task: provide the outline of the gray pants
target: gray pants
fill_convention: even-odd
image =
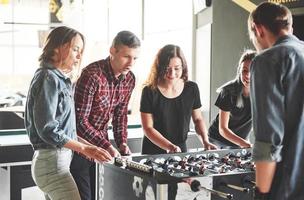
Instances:
[[[47,149],[35,150],[32,163],[32,176],[35,182],[40,189],[44,192],[46,200],[81,200],[76,184],[69,170],[72,157],[72,151],[63,147],[62,149]]]

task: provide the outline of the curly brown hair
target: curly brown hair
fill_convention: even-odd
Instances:
[[[164,78],[167,68],[170,62],[170,59],[177,57],[181,59],[182,65],[182,70],[183,70],[181,78],[185,81],[189,80],[188,79],[188,69],[186,60],[184,55],[180,47],[176,45],[168,44],[170,45],[165,45],[164,47],[159,50],[155,58],[149,75],[147,80],[144,85],[145,85],[152,88],[152,89],[156,89],[158,84],[165,79]]]

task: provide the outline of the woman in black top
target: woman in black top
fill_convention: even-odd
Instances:
[[[252,60],[255,56],[256,52],[252,50],[245,50],[240,59],[238,66],[237,75],[235,79],[226,83],[217,90],[219,94],[215,104],[219,109],[219,113],[213,121],[209,129],[209,134],[212,141],[219,146],[223,148],[228,146],[237,147],[247,148],[253,146],[247,139],[252,127],[251,107],[249,94],[250,94],[249,88],[250,86],[250,65]]]
[[[142,93],[140,108],[142,124],[145,135],[143,140],[142,149],[142,154],[158,154],[170,152],[187,152],[186,141],[191,117],[192,117],[196,131],[201,137],[205,149],[214,149],[217,147],[210,143],[208,138],[207,131],[200,109],[201,105],[199,91],[197,84],[188,80],[188,71],[186,61],[182,51],[177,45],[165,45],[157,54],[148,79]]]

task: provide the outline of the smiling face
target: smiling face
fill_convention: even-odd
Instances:
[[[172,82],[170,81],[175,81],[182,78],[183,68],[181,59],[178,57],[173,57],[172,59],[171,57],[168,67],[167,66],[166,71],[164,79],[167,81]]]
[[[246,60],[240,64],[242,65],[241,67],[241,71],[240,75],[241,81],[244,87],[249,89],[250,85],[250,66],[251,62],[250,60]]]
[[[140,49],[138,48],[129,48],[129,47],[125,45],[122,45],[116,48],[111,46],[110,53],[111,64],[115,77],[117,77],[121,74],[125,75],[131,70],[137,59],[139,55],[140,51]]]
[[[75,67],[79,66],[83,51],[83,48],[84,44],[82,38],[77,34],[71,41],[71,43],[68,43],[62,46],[58,49],[60,60],[60,68],[65,72],[71,72]]]

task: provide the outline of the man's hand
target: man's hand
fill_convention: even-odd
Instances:
[[[261,193],[257,187],[254,188],[254,194],[253,192],[254,196],[254,200],[269,200],[269,193]]]
[[[115,149],[117,148],[114,148],[111,144],[106,150],[109,152],[112,157],[120,157],[121,156],[120,153]]]
[[[123,156],[127,155],[130,155],[132,153],[130,149],[126,143],[122,143],[122,145],[121,143],[119,147],[121,155],[125,155]]]
[[[88,157],[95,160],[99,162],[107,162],[111,160],[112,158],[110,154],[105,150],[102,148],[96,146],[90,145],[86,145],[83,150],[82,153]]]

